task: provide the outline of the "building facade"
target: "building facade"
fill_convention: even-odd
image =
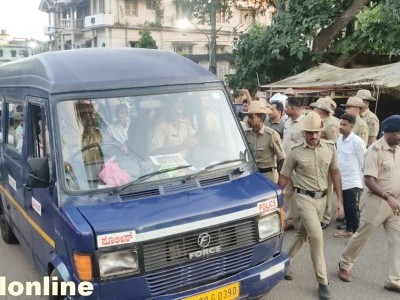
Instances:
[[[0,64],[16,60],[22,58],[30,56],[38,52],[43,50],[44,45],[38,41],[32,39],[11,37],[9,34],[7,34],[5,29],[1,29],[0,34]]]
[[[50,38],[50,50],[58,50],[93,47],[135,47],[140,37],[139,31],[146,24],[150,27],[151,35],[156,42],[159,49],[176,52],[187,55],[201,55],[208,54],[209,43],[211,35],[209,26],[199,25],[194,20],[182,27],[182,20],[186,18],[182,11],[180,1],[176,0],[42,0],[40,4],[40,10],[49,13],[49,25],[45,27],[45,32]],[[224,75],[230,72],[231,67],[229,61],[222,61],[218,59],[218,54],[228,54],[232,52],[233,43],[241,33],[245,32],[250,23],[249,10],[249,2],[240,0],[236,6],[232,8],[233,16],[229,21],[218,11],[216,16],[217,42],[216,51],[217,55],[217,74],[222,80]],[[267,8],[263,15],[257,17],[259,22],[265,24],[271,24],[273,8]],[[208,58],[197,62],[208,69]]]

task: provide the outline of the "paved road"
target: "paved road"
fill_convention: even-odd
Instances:
[[[398,294],[384,290],[387,262],[387,255],[388,243],[383,228],[381,228],[368,243],[361,253],[353,270],[353,281],[349,283],[342,282],[337,276],[339,258],[348,240],[334,237],[333,234],[337,231],[334,223],[324,231],[325,251],[332,299],[349,300],[389,300],[400,299]],[[293,281],[283,281],[276,286],[263,300],[272,299],[299,299],[303,300],[314,299],[318,299],[317,294],[317,289],[318,285],[313,271],[308,244],[306,244],[299,252],[292,263],[292,268],[294,275]],[[285,234],[284,249],[288,249],[294,235],[294,230]]]
[[[388,244],[383,229],[380,229],[363,251],[354,269],[354,280],[350,283],[342,283],[337,277],[337,265],[338,259],[347,242],[347,239],[339,239],[332,236],[336,230],[331,226],[325,231],[325,240],[328,269],[332,299],[350,300],[366,299],[377,300],[375,299],[389,300],[400,299],[398,295],[394,294],[383,289],[387,263],[386,260]],[[299,299],[304,300],[313,299],[317,299],[316,289],[317,285],[314,275],[310,258],[308,245],[305,245],[293,262],[294,280],[290,282],[288,281],[282,281],[271,293],[264,297],[264,300],[274,299],[281,300]],[[0,276],[6,276],[7,281],[19,280],[23,282],[30,281],[41,281],[41,277],[36,272],[19,245],[5,245],[0,237],[0,251],[1,255],[0,272]],[[0,296],[0,299],[14,300],[37,299],[46,299],[43,297],[9,297],[7,298]],[[287,233],[285,237],[284,247],[286,250],[293,237],[294,232],[292,231]]]

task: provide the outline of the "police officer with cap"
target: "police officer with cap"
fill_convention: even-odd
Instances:
[[[327,203],[326,197],[328,186],[328,174],[330,174],[337,196],[337,205],[336,212],[338,216],[343,214],[343,204],[340,173],[338,167],[336,149],[334,143],[320,138],[323,125],[321,118],[316,112],[312,111],[303,119],[301,126],[306,139],[292,147],[286,158],[277,184],[283,189],[295,170],[295,179],[296,203],[300,217],[299,227],[295,235],[293,243],[288,252],[292,260],[296,254],[307,240],[309,241],[312,260],[316,277],[319,284],[318,292],[320,299],[330,299],[330,293],[328,287],[327,269],[324,254],[324,245],[323,232],[320,225]],[[284,278],[288,280],[293,280],[293,276],[290,271]]]
[[[339,268],[339,278],[343,281],[348,282],[352,280],[351,271],[357,257],[368,240],[377,229],[383,224],[389,243],[388,264],[388,274],[386,281],[385,289],[393,292],[400,293],[400,183],[400,115],[393,115],[382,121],[382,126],[383,136],[369,147],[365,156],[364,171],[364,177],[365,187],[360,200],[360,207],[361,211],[360,226],[348,243],[340,259]]]
[[[252,130],[245,132],[246,138],[249,144],[251,150],[255,158],[257,166],[260,172],[276,183],[278,179],[278,170],[282,166],[285,156],[282,143],[279,134],[274,130],[264,125],[266,115],[270,113],[270,110],[263,101],[252,101],[249,107],[248,113],[248,117]]]
[[[357,91],[356,97],[358,97],[362,99],[365,105],[365,107],[361,108],[361,119],[362,119],[367,123],[369,130],[369,134],[367,147],[371,145],[374,141],[375,142],[379,132],[379,120],[377,116],[371,110],[370,112],[369,106],[370,102],[376,102],[376,98],[372,97],[370,90],[362,89]]]

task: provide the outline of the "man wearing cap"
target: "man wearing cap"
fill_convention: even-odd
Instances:
[[[339,120],[333,116],[334,110],[336,108],[336,104],[329,96],[324,98],[319,98],[316,103],[315,111],[319,114],[322,120],[324,126],[321,132],[321,138],[331,141],[336,144],[337,139],[339,135]],[[329,224],[331,219],[332,199],[332,183],[329,177],[328,182],[327,204],[323,219],[321,223],[322,229],[326,229]]]
[[[260,172],[276,183],[278,179],[278,170],[282,166],[285,156],[282,143],[278,133],[274,130],[265,126],[264,122],[267,114],[270,113],[270,109],[261,101],[254,101],[249,105],[248,117],[252,127],[252,131],[246,131],[245,134],[251,150],[255,158],[257,166]]]
[[[379,132],[379,120],[377,116],[372,112],[370,111],[369,106],[370,102],[375,101],[377,100],[372,96],[370,91],[369,90],[361,89],[363,90],[358,90],[356,97],[358,97],[362,99],[365,105],[365,107],[361,109],[361,117],[367,124],[369,129],[368,146],[375,142]]]
[[[345,105],[346,107],[346,113],[350,114],[356,118],[356,122],[353,131],[355,134],[362,138],[366,145],[368,144],[369,130],[367,123],[360,117],[361,115],[361,110],[366,107],[362,99],[358,97],[354,96],[349,98],[348,99]]]
[[[303,140],[303,133],[300,127],[300,124],[304,117],[304,114],[302,114],[301,104],[302,104],[301,100],[295,97],[289,97],[286,101],[285,108],[285,112],[289,118],[285,123],[285,127],[283,137],[283,145],[286,156],[293,145]],[[294,229],[294,226],[298,219],[298,214],[295,202],[293,188],[293,183],[292,179],[290,179],[284,191],[284,201],[285,221],[284,230],[286,231]]]
[[[340,259],[339,268],[339,278],[343,281],[348,282],[352,280],[351,275],[351,270],[359,253],[360,253],[367,241],[378,228],[383,225],[389,242],[388,265],[388,275],[386,279],[387,283],[383,288],[400,294],[400,183],[400,115],[393,115],[382,121],[382,130],[384,133],[382,137],[368,148],[365,158],[364,171],[364,178],[365,188],[360,199],[361,225],[357,231],[350,240]]]
[[[292,260],[307,240],[310,245],[310,251],[316,277],[319,284],[318,290],[320,299],[330,299],[330,294],[328,288],[328,282],[326,264],[324,254],[324,246],[323,233],[320,223],[323,217],[326,205],[326,196],[328,185],[328,174],[330,174],[337,196],[337,215],[343,215],[343,205],[340,174],[337,163],[337,157],[334,143],[320,138],[323,125],[321,118],[317,113],[312,111],[302,121],[301,128],[304,132],[305,140],[293,146],[285,161],[277,184],[283,189],[295,170],[295,179],[296,203],[300,217],[300,223],[292,244],[288,252]],[[290,271],[285,278],[288,280],[293,280],[293,276]]]

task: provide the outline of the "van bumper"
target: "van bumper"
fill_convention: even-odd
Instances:
[[[120,300],[147,299],[161,300],[172,299],[183,299],[217,289],[233,283],[239,283],[240,287],[240,293],[237,299],[252,299],[261,297],[267,293],[282,280],[287,272],[290,262],[288,255],[282,251],[279,255],[254,267],[245,270],[227,278],[181,292],[154,297],[144,296],[148,293],[146,281],[143,277],[133,284],[130,280],[120,280],[116,286],[112,283],[104,283],[100,285],[96,284],[93,285],[93,293],[89,296],[83,297],[78,295],[71,299],[80,299],[84,300],[95,299]]]
[[[219,281],[206,285],[179,293],[166,295],[149,299],[165,300],[163,299],[181,299],[189,297],[209,291],[237,282],[240,284],[240,295],[238,299],[251,299],[261,297],[267,293],[284,278],[290,264],[290,260],[287,254],[282,251],[279,255],[272,259],[251,268]]]

